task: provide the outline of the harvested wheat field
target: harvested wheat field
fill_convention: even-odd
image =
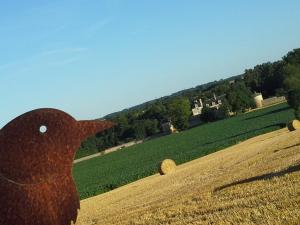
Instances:
[[[182,165],[178,165],[175,172],[162,176],[158,174],[138,181],[104,194],[81,201],[81,210],[76,224],[80,225],[115,224],[205,224],[256,224],[300,224],[300,130],[289,132],[287,128],[256,137],[229,148],[209,155]]]

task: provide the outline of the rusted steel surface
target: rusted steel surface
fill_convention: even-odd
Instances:
[[[79,148],[82,141],[89,136],[114,126],[112,122],[106,121],[77,121],[69,115],[59,110],[46,108],[31,111],[20,116],[13,120],[0,130],[0,225],[70,225],[71,221],[75,222],[77,217],[77,211],[80,207],[79,197],[72,176],[72,166],[76,150]]]

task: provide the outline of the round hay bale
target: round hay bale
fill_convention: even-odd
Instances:
[[[294,130],[300,129],[300,121],[298,120],[294,120],[288,123],[288,127],[289,131],[296,131]]]
[[[173,160],[169,159],[167,159],[163,160],[160,164],[159,171],[161,175],[165,175],[173,172],[173,170],[174,172],[176,168],[176,164]]]

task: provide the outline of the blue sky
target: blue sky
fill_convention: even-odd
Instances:
[[[94,119],[125,108],[207,82],[239,74],[259,63],[278,60],[289,51],[300,46],[300,16],[299,12],[300,1],[258,0],[244,1],[230,0],[226,1],[174,0],[130,0],[94,0],[46,1],[38,0],[16,1],[0,1],[0,128],[17,116],[35,108],[48,107],[61,109],[69,113],[77,119]]]

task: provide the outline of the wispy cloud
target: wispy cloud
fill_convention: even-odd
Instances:
[[[70,47],[72,48],[67,48],[57,49],[49,50],[39,53],[40,56],[45,56],[57,54],[74,53],[78,53],[87,51],[88,49],[89,48],[79,47]]]
[[[148,33],[149,30],[145,29],[144,29],[140,28],[142,29],[137,29],[129,32],[129,34],[134,35],[138,35]]]
[[[109,24],[113,21],[113,18],[111,17],[107,17],[103,19],[96,22],[92,24],[86,28],[86,34],[88,37],[92,36],[98,32],[100,30]]]
[[[51,62],[48,63],[48,65],[53,66],[61,66],[74,63],[75,62],[79,60],[79,58],[74,58],[76,57],[72,58],[71,58],[59,61]]]
[[[82,53],[88,51],[88,48],[82,47],[67,47],[65,48],[48,50],[40,52],[26,58],[21,59],[4,64],[0,64],[0,71],[6,70],[10,70],[11,69],[23,72],[28,70],[28,68],[33,68],[36,64],[45,63],[45,65],[52,66],[60,66],[70,64],[80,59],[80,53]],[[53,62],[50,61],[53,60]],[[56,60],[59,59],[61,60]]]
[[[1,64],[0,66],[0,70],[8,69],[9,68],[18,64],[17,62],[9,62],[11,63]]]

